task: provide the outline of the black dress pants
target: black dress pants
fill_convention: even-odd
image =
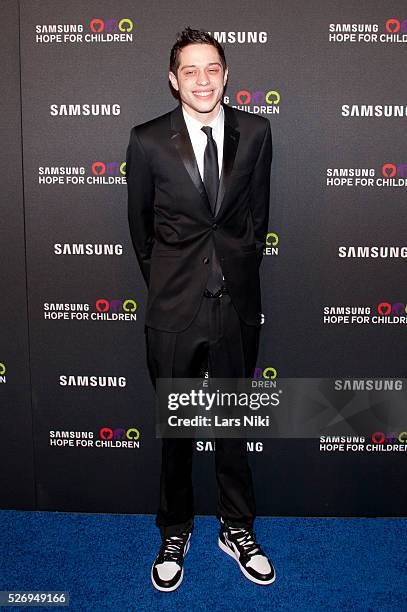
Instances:
[[[203,366],[208,365],[209,376],[215,378],[237,378],[252,377],[257,357],[260,327],[247,325],[241,321],[232,303],[231,297],[227,294],[217,298],[203,297],[199,310],[191,325],[184,331],[175,333],[146,328],[147,352],[149,369],[154,385],[157,378],[196,378],[202,375]],[[160,503],[155,523],[160,529],[162,537],[176,535],[193,525],[194,510],[192,476],[193,439],[162,439],[162,457],[160,487]],[[224,518],[229,525],[251,527],[255,517],[255,504],[252,477],[247,456],[247,444],[245,439],[215,439],[215,460],[218,495],[216,515]]]

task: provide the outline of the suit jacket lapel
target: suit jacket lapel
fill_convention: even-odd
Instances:
[[[201,178],[198,166],[188,132],[183,116],[181,106],[178,106],[171,114],[171,127],[172,133],[171,138],[189,175],[195,186],[210,212],[211,212],[211,208],[202,179]]]
[[[217,199],[215,209],[215,216],[219,213],[225,194],[229,185],[238,146],[240,134],[238,130],[238,124],[233,109],[223,104],[224,112],[224,134],[223,157],[222,171],[221,173]]]

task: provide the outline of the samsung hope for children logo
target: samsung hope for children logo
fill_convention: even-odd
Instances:
[[[382,188],[407,188],[407,163],[402,162],[392,163],[388,162],[378,167],[366,167],[362,168],[348,167],[332,167],[326,168],[325,174],[326,176],[325,183],[327,187],[345,188],[350,187],[367,188],[367,189],[375,187]]]
[[[126,162],[110,161],[102,161],[98,160],[82,166],[73,165],[61,166],[39,166],[38,171],[38,184],[43,185],[83,185],[87,184],[92,185],[126,185]]]
[[[134,23],[132,19],[126,18],[110,18],[106,20],[99,18],[94,18],[85,24],[37,24],[35,27],[35,42],[38,44],[69,44],[122,43],[133,42],[133,33]]]
[[[399,44],[407,43],[407,19],[402,20],[391,18],[384,23],[333,23],[329,24],[328,33],[328,40],[332,43],[353,44],[357,43],[364,44]]]

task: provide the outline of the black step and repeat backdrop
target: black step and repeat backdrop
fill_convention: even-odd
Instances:
[[[332,377],[339,381],[338,402],[348,402],[354,381],[371,377],[404,383],[406,368],[407,148],[407,83],[404,75],[407,45],[407,8],[401,0],[389,2],[313,0],[308,2],[273,0],[192,3],[184,0],[173,3],[120,1],[3,0],[2,201],[1,230],[1,307],[0,385],[2,430],[1,459],[1,504],[2,508],[104,512],[154,513],[157,505],[160,446],[154,431],[154,398],[145,363],[144,324],[146,292],[131,244],[127,223],[125,152],[131,127],[170,110],[175,104],[167,83],[169,52],[177,32],[187,25],[207,29],[223,43],[231,72],[224,102],[267,118],[271,124],[274,143],[271,213],[262,268],[264,314],[257,377]],[[401,515],[406,512],[404,432],[385,429],[381,433],[369,431],[353,444],[318,439],[248,440],[256,484],[259,515]],[[212,443],[197,440],[195,457],[197,512],[213,512],[215,496]]]

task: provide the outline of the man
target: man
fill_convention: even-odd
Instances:
[[[222,104],[222,98],[228,75],[223,47],[205,31],[186,28],[179,36],[171,51],[169,81],[180,102],[175,110],[132,129],[126,159],[130,231],[140,267],[148,289],[148,300],[145,320],[148,362],[153,382],[158,378],[191,378],[200,376],[203,364],[207,362],[210,378],[252,377],[256,363],[261,316],[259,269],[268,224],[270,171],[272,146],[269,121]],[[220,521],[219,547],[236,559],[244,575],[256,584],[271,584],[275,578],[274,568],[256,541],[253,526],[255,506],[251,472],[248,464],[246,440],[217,439],[215,457],[218,492],[217,515]],[[162,545],[152,567],[151,579],[159,591],[174,591],[182,581],[184,557],[189,547],[194,515],[191,475],[193,444],[192,439],[163,439],[159,510],[156,521],[162,535]]]

